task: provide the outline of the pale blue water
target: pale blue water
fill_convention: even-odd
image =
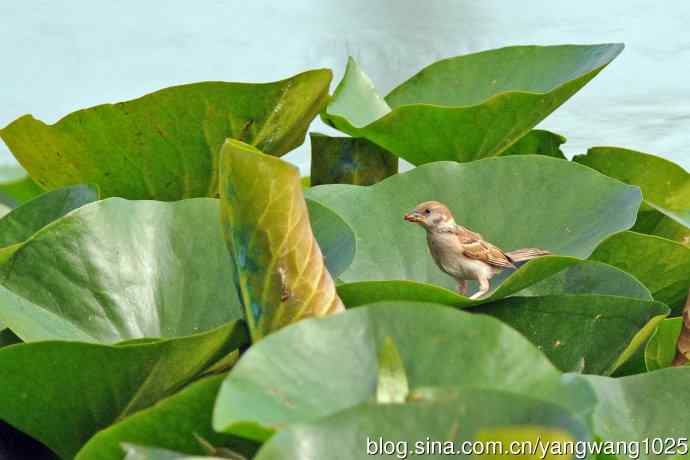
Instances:
[[[338,82],[349,54],[354,56],[384,94],[423,66],[441,58],[507,45],[622,42],[628,47],[614,63],[539,126],[567,136],[566,153],[581,153],[590,145],[617,145],[662,155],[690,169],[690,2],[604,1],[553,2],[373,0],[213,1],[168,0],[164,2],[72,0],[68,2],[28,0],[1,0],[0,5],[0,126],[28,112],[50,123],[75,109],[133,98],[166,86],[203,80],[268,81],[280,79],[309,68],[331,67]],[[308,171],[308,142],[286,157]],[[5,146],[0,143],[0,162],[13,162]],[[333,133],[317,119],[311,130]]]

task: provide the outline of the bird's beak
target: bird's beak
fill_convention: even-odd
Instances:
[[[422,216],[418,213],[415,211],[413,211],[409,213],[404,215],[404,220],[415,223],[423,220]]]

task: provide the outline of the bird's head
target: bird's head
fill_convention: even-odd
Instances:
[[[454,225],[454,218],[448,207],[441,203],[436,201],[428,201],[419,204],[410,212],[404,216],[405,221],[416,223],[428,230],[430,230],[448,225]]]

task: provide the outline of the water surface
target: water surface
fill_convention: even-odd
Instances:
[[[74,110],[102,103],[130,99],[166,86],[204,80],[249,81],[273,81],[309,68],[326,67],[334,69],[336,82],[340,79],[348,55],[354,56],[384,94],[425,65],[446,57],[508,45],[625,42],[626,50],[609,67],[539,126],[566,135],[565,151],[572,155],[598,144],[622,146],[664,156],[690,169],[690,7],[689,1],[662,2],[581,0],[576,2],[531,1],[525,2],[450,0],[373,0],[210,1],[169,0],[165,2],[72,0],[68,2],[28,0],[2,0],[0,8],[0,127],[28,112],[50,123]],[[308,142],[286,158],[308,171]],[[0,141],[0,164],[15,161]],[[311,129],[315,131],[335,133],[316,119]]]

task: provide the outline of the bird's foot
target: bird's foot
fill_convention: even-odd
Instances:
[[[479,299],[481,297],[485,294],[490,290],[490,284],[488,279],[479,279],[479,290],[473,294],[470,298],[470,299],[475,300]]]
[[[461,280],[463,281],[458,281],[458,287],[457,289],[459,293],[466,296],[467,294],[467,284],[465,280]]]
[[[471,300],[475,300],[480,298],[480,297],[486,293],[486,291],[478,291],[469,297]]]

